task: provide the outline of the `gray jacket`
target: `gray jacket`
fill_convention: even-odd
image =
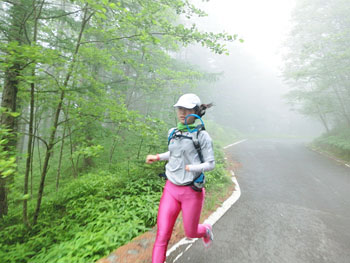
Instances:
[[[193,172],[185,170],[186,165],[192,165],[201,164],[197,151],[194,146],[192,140],[181,137],[176,137],[171,139],[168,147],[170,153],[168,162],[166,166],[166,173],[168,180],[177,185],[185,185],[192,182],[201,172]],[[198,138],[200,144],[204,162],[211,162],[215,161],[214,157],[214,153],[212,140],[207,131],[204,130],[199,133]],[[188,132],[184,132],[183,135],[188,136],[192,136],[192,134]],[[169,129],[168,136],[169,136],[175,128]]]

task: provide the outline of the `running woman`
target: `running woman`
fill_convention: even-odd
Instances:
[[[204,244],[207,248],[211,243],[213,239],[212,226],[208,224],[199,224],[200,216],[205,196],[205,188],[200,191],[196,191],[189,185],[202,173],[214,169],[215,165],[214,153],[211,139],[208,133],[204,130],[197,134],[203,157],[203,162],[201,162],[198,153],[193,144],[192,140],[181,136],[172,136],[175,132],[191,138],[192,134],[188,131],[187,124],[191,130],[196,127],[195,123],[195,116],[187,116],[190,114],[195,114],[201,117],[205,114],[206,109],[212,106],[212,104],[202,104],[198,96],[194,94],[183,94],[174,106],[177,112],[177,117],[179,121],[177,127],[170,129],[168,134],[169,140],[168,152],[146,156],[146,163],[150,164],[154,162],[168,160],[165,172],[167,179],[160,202],[159,207],[157,221],[157,234],[153,249],[152,259],[152,263],[164,263],[166,258],[166,254],[168,243],[171,237],[174,225],[180,211],[182,211],[183,222],[186,236],[190,238],[202,238]]]

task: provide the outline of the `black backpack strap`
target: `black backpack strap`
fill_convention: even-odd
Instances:
[[[168,138],[168,145],[169,145],[171,140],[175,138],[179,138],[181,137],[183,138],[192,140],[192,137],[190,136],[183,135],[182,132],[175,128],[170,134]]]
[[[204,160],[199,141],[198,136],[199,138],[199,133],[203,130],[205,130],[205,128],[202,124],[200,128],[198,125],[197,130],[198,128],[197,132],[193,133],[192,134],[192,138],[193,144],[198,154],[201,163],[204,163]],[[198,192],[201,192],[203,187],[204,187],[205,182],[205,178],[204,173],[200,173],[190,184],[192,189]]]
[[[199,158],[202,164],[203,162],[204,164],[204,160],[203,155],[201,149],[200,142],[199,144],[198,136],[201,130],[196,131],[198,132],[193,133],[192,138],[193,144],[198,154]]]

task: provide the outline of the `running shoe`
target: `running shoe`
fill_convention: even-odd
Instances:
[[[209,224],[204,224],[204,225],[206,228],[206,236],[205,236],[202,238],[204,246],[207,247],[209,247],[211,244],[214,238],[212,230],[212,226]]]

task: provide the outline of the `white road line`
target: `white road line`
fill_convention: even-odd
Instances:
[[[334,157],[326,152],[324,152],[312,147],[308,147],[312,150],[317,153],[327,157],[327,158],[331,159],[348,167],[350,167],[350,164],[345,163],[345,162]]]
[[[234,171],[231,170],[232,180],[235,185],[235,190],[229,198],[225,200],[221,206],[204,221],[205,224],[209,224],[214,225],[228,210],[239,198],[241,194],[241,191],[237,180],[235,176]],[[176,257],[173,262],[175,262],[182,256],[184,252],[188,250],[197,239],[198,238],[192,239],[184,238],[179,241],[179,242],[175,244],[168,250],[167,251],[166,255],[167,257],[177,249],[180,247],[188,244],[188,245],[185,250]],[[224,147],[224,149],[245,141],[247,140],[245,139],[235,143]]]
[[[175,263],[183,254],[184,253],[194,244],[191,244],[187,246],[185,250],[178,255],[174,260],[173,263]],[[194,239],[194,241],[196,240],[198,239]]]
[[[321,183],[321,181],[317,178],[313,176],[312,177],[313,179],[319,183]]]
[[[183,254],[185,252],[181,252],[174,260],[173,263],[177,261]]]
[[[233,174],[232,181],[234,182],[235,186],[235,190],[230,197],[226,200],[224,202],[221,207],[220,207],[203,222],[205,223],[213,225],[225,214],[228,210],[239,198],[241,194],[241,191],[238,183],[236,177],[235,177],[233,172],[231,171],[232,176]]]
[[[239,198],[241,194],[241,191],[238,183],[233,171],[230,171],[232,176],[232,180],[235,185],[235,190],[229,198],[225,200],[223,204],[202,223],[214,225],[228,210]],[[174,259],[173,263],[175,263],[183,254],[183,253],[187,251],[198,238],[191,239],[185,238],[184,238],[174,245],[168,250],[166,255],[167,257],[178,248],[187,244],[189,244],[189,246],[181,253]]]
[[[236,142],[232,144],[228,145],[222,148],[225,149],[226,149],[233,146],[238,144],[247,140],[248,139],[243,139],[243,140]]]
[[[189,239],[185,237],[186,238],[181,239],[179,242],[174,245],[168,250],[166,255],[167,257],[178,248],[187,244],[189,244],[189,245],[186,249],[186,250],[181,253],[175,258],[174,262],[183,255],[184,252],[188,250],[197,239],[198,238],[193,239]]]

